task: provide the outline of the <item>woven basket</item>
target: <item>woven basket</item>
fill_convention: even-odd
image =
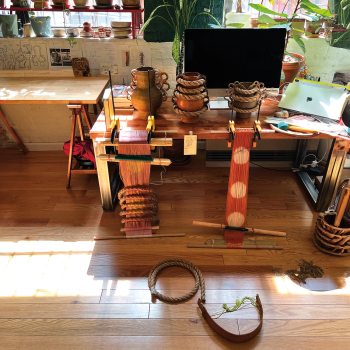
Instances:
[[[316,223],[314,235],[314,242],[316,247],[323,252],[333,255],[340,256],[346,256],[350,255],[350,228],[345,228],[337,227],[333,225],[336,213],[320,213]]]

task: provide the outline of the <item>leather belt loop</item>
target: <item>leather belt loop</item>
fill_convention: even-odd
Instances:
[[[229,341],[236,343],[240,343],[248,341],[255,337],[260,331],[262,327],[263,321],[263,310],[259,295],[256,295],[257,306],[259,314],[259,323],[258,327],[254,330],[248,333],[239,335],[239,334],[230,333],[217,324],[214,320],[209,314],[201,300],[202,299],[198,299],[198,305],[201,311],[202,315],[204,319],[213,330],[219,335]]]

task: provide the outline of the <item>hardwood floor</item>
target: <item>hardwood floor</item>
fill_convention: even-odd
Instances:
[[[96,175],[73,175],[70,190],[65,190],[67,159],[62,152],[30,152],[26,157],[17,150],[0,150],[0,350],[6,350],[147,349],[308,349],[349,349],[350,295],[350,259],[327,256],[315,248],[312,239],[316,215],[292,172],[282,172],[250,168],[248,211],[247,220],[250,227],[275,229],[288,232],[286,238],[267,238],[285,247],[283,251],[245,250],[189,249],[185,246],[189,243],[203,244],[209,238],[221,239],[223,234],[217,229],[191,226],[193,220],[222,223],[224,218],[229,169],[205,168],[203,153],[193,158],[187,166],[168,167],[163,186],[152,186],[158,194],[159,202],[160,233],[186,233],[186,237],[103,241],[93,242],[93,236],[121,235],[119,208],[112,212],[102,212],[97,179]],[[197,265],[204,274],[208,309],[214,312],[220,309],[223,303],[233,304],[238,297],[260,295],[264,309],[264,324],[261,332],[255,339],[243,344],[232,344],[216,335],[198,315],[196,304],[199,294],[184,303],[172,305],[151,299],[146,278],[151,268],[160,261],[172,257],[183,258]],[[272,272],[272,267],[295,268],[301,258],[312,260],[326,271],[322,279],[310,280],[303,288],[284,277],[276,277]],[[178,296],[187,293],[195,285],[189,272],[180,268],[170,268],[160,274],[156,287],[167,295]],[[244,333],[257,326],[257,315],[254,308],[225,315],[217,321],[228,330]],[[160,183],[159,168],[154,166],[152,170],[152,182]],[[249,236],[249,239],[267,239],[262,237]]]

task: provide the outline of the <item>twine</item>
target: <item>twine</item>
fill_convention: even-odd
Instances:
[[[251,113],[257,111],[259,109],[259,105],[256,106],[250,109],[242,109],[235,107],[233,107],[233,110],[239,113]],[[229,107],[232,108],[231,106],[233,105],[229,104]]]
[[[258,91],[264,91],[265,89],[264,84],[257,81],[256,81],[249,86],[248,89],[243,86],[242,84],[237,81],[235,83],[231,83],[227,86],[231,89],[233,89],[237,92],[241,94],[248,95],[250,95],[257,92]]]
[[[129,216],[133,217],[139,217],[145,215],[155,215],[157,212],[157,210],[153,211],[154,210],[124,210],[126,211],[122,211],[118,214],[121,216],[131,215]]]
[[[140,203],[136,204],[121,204],[121,208],[122,210],[127,209],[132,209],[130,210],[146,208],[153,209],[157,209],[158,211],[158,207],[157,203]]]
[[[207,89],[203,86],[201,86],[197,88],[191,89],[187,89],[182,86],[179,84],[177,84],[175,89],[183,93],[187,94],[191,94],[200,93]]]
[[[203,108],[197,111],[190,112],[181,110],[181,109],[176,106],[174,106],[174,109],[175,113],[180,114],[184,116],[193,117],[197,116],[207,111],[208,109],[207,105],[206,104]]]
[[[191,81],[184,80],[180,77],[183,75],[179,75],[176,79],[177,83],[178,83],[184,86],[196,86],[205,84],[206,81],[207,80],[202,78],[202,79]]]
[[[202,274],[200,270],[194,265],[190,262],[185,260],[179,259],[169,259],[161,262],[156,265],[150,272],[148,279],[148,285],[152,295],[161,300],[169,302],[181,302],[186,300],[190,298],[196,294],[200,285],[201,289],[201,301],[205,303],[205,282]],[[169,297],[162,294],[157,291],[155,287],[156,283],[156,278],[158,273],[165,268],[172,266],[179,266],[188,269],[193,275],[195,279],[195,286],[190,292],[183,296],[179,297]]]
[[[187,100],[197,100],[205,98],[208,95],[206,91],[202,92],[204,93],[200,93],[193,95],[189,95],[180,93],[180,92],[175,90],[174,93],[177,98],[181,98]]]
[[[251,102],[258,101],[260,99],[261,95],[260,93],[256,93],[252,96],[248,97],[249,96],[243,96],[237,95],[233,93],[232,93],[227,97],[229,98],[237,101],[244,102]],[[227,95],[225,98],[226,99]]]
[[[154,193],[153,190],[146,187],[145,188],[137,187],[124,187],[124,188],[120,190],[118,194],[118,197],[119,201],[122,197],[126,197],[125,196],[124,194],[128,194],[128,192],[134,192],[131,194],[135,195],[137,193],[133,193],[137,191],[138,192],[141,194],[142,193],[146,193],[146,194],[150,192]]]
[[[125,218],[121,220],[121,223],[124,224],[127,222],[143,222],[148,221],[155,222],[159,222],[159,220],[154,216],[152,217],[144,217],[140,218],[136,217],[132,218]]]
[[[150,196],[132,196],[124,197],[120,199],[120,204],[126,203],[126,200],[132,200],[136,202],[139,201],[147,200],[152,201],[157,201],[157,198],[155,194],[154,193],[150,193]]]

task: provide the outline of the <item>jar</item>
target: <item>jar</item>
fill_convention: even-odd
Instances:
[[[31,28],[31,24],[30,23],[26,23],[27,24],[24,24],[23,28],[25,38],[26,37],[30,37]]]

